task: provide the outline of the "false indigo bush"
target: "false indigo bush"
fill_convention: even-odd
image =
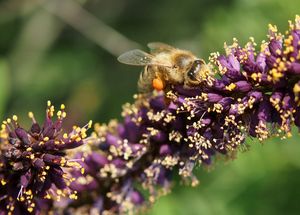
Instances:
[[[178,85],[163,93],[139,94],[134,97],[134,103],[124,105],[121,123],[113,120],[106,124],[96,124],[94,132],[89,136],[85,136],[86,128],[76,128],[68,135],[59,135],[64,111],[58,113],[58,121],[52,123],[49,116],[42,128],[35,123],[29,131],[22,129],[14,119],[5,121],[1,135],[0,196],[0,213],[17,212],[25,207],[28,212],[39,213],[39,204],[48,204],[43,201],[50,195],[49,210],[65,214],[113,214],[134,213],[142,210],[153,203],[160,196],[169,192],[175,175],[179,175],[183,181],[194,186],[199,182],[192,172],[196,165],[210,166],[215,157],[221,155],[231,157],[241,148],[247,147],[245,140],[248,135],[262,141],[273,136],[284,138],[290,137],[292,125],[300,127],[300,17],[296,16],[295,22],[289,22],[289,29],[284,35],[278,32],[276,26],[269,25],[268,40],[262,42],[258,49],[252,37],[245,47],[241,47],[235,38],[232,45],[225,45],[226,54],[213,53],[210,57],[210,63],[213,68],[213,74],[196,87],[188,88]],[[72,147],[77,147],[72,154],[63,152]],[[64,198],[58,205],[54,200],[67,196],[75,198]],[[47,115],[53,116],[53,110],[48,106]],[[70,155],[76,164],[69,160]],[[79,168],[64,168],[70,166]]]

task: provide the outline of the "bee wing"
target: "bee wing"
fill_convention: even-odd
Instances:
[[[131,50],[122,54],[118,57],[118,61],[122,63],[130,65],[139,66],[154,65],[168,67],[172,67],[172,65],[165,62],[160,62],[152,55],[138,49],[133,49],[135,50]]]
[[[150,48],[151,52],[151,53],[164,52],[169,52],[176,49],[176,48],[173,47],[167,44],[160,42],[150,42],[152,43],[149,43],[146,45]]]
[[[118,61],[125,64],[139,66],[143,66],[151,64],[153,57],[153,56],[143,51],[136,49],[132,50],[131,50],[122,54],[118,57]]]

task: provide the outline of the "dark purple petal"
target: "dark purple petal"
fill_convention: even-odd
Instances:
[[[252,86],[249,82],[245,81],[239,81],[235,83],[236,87],[237,90],[243,92],[247,92],[251,90],[252,88]]]
[[[273,56],[277,56],[276,57],[281,55],[281,51],[282,47],[281,41],[279,41],[274,39],[270,41],[269,47],[270,51]]]
[[[260,72],[264,72],[266,68],[266,55],[263,53],[259,53],[256,59],[256,63],[258,68],[259,68]]]
[[[288,72],[290,72],[290,73],[299,75],[300,73],[300,63],[296,62],[294,62],[290,64],[289,67]]]
[[[34,167],[40,170],[42,170],[45,166],[45,164],[43,160],[39,158],[35,158],[37,159],[34,159],[33,164]]]
[[[28,134],[24,129],[20,128],[16,128],[15,131],[16,134],[21,141],[24,146],[26,146],[30,145],[30,140],[29,142]]]
[[[90,155],[92,160],[94,160],[92,161],[96,163],[101,167],[105,166],[104,165],[108,163],[108,161],[106,157],[102,155],[101,155],[98,153],[93,153]]]
[[[231,54],[228,56],[228,60],[231,65],[233,69],[233,70],[238,71],[240,71],[240,64],[238,60],[237,61],[236,57]]]
[[[33,123],[30,130],[33,134],[39,134],[41,130],[41,129],[38,123]]]
[[[55,184],[58,189],[65,189],[67,185],[66,184],[63,178],[63,176],[64,172],[60,169],[56,168],[54,168],[50,171],[49,176],[51,179],[51,181]]]
[[[164,144],[162,145],[161,145],[159,150],[159,154],[163,156],[171,154],[172,151],[170,146],[168,144]]]
[[[209,93],[207,94],[208,100],[208,102],[210,102],[214,103],[220,101],[223,97],[221,95],[214,93]]]
[[[140,205],[144,202],[144,198],[140,192],[136,191],[132,191],[131,193],[130,191],[130,197],[132,202],[136,205]]]
[[[231,104],[232,104],[233,100],[234,99],[230,97],[227,97],[223,98],[217,103],[221,104],[224,110],[228,110],[229,109]]]

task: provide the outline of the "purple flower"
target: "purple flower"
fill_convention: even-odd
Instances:
[[[96,126],[95,132],[89,139],[89,149],[84,153],[80,152],[77,156],[86,158],[82,164],[86,170],[83,176],[78,170],[72,171],[73,176],[79,179],[72,183],[72,188],[78,191],[79,198],[83,201],[72,201],[66,211],[76,211],[86,207],[99,213],[119,213],[134,212],[147,203],[152,203],[161,195],[169,192],[173,178],[177,174],[187,183],[197,185],[198,181],[193,174],[193,169],[197,164],[210,165],[213,161],[213,157],[217,154],[222,154],[230,157],[239,148],[247,146],[244,139],[249,135],[263,141],[273,134],[285,138],[290,136],[291,127],[295,121],[296,126],[300,126],[300,83],[298,75],[300,71],[300,46],[299,42],[300,34],[299,17],[296,17],[296,25],[291,25],[290,31],[285,37],[277,32],[275,27],[270,26],[269,35],[269,41],[261,44],[261,52],[256,52],[253,39],[242,48],[236,39],[232,45],[226,47],[227,55],[212,54],[211,62],[217,69],[220,76],[209,77],[213,84],[202,83],[192,88],[185,88],[181,86],[174,86],[170,91],[155,95],[137,95],[134,104],[125,106],[122,114],[124,121],[119,123],[113,121],[107,125]]]
[[[66,150],[78,147],[83,144],[86,137],[86,131],[90,124],[82,128],[74,126],[73,131],[69,133],[63,133],[62,128],[62,124],[66,114],[64,105],[61,106],[61,110],[57,111],[57,120],[53,121],[54,112],[54,108],[49,101],[46,113],[46,117],[43,125],[38,124],[35,119],[33,113],[29,112],[29,116],[32,120],[31,128],[27,130],[21,127],[18,122],[17,116],[13,115],[12,119],[5,120],[2,125],[0,144],[1,155],[0,158],[0,179],[1,183],[0,198],[0,214],[4,213],[23,214],[33,213],[37,214],[48,209],[45,206],[45,201],[50,209],[53,200],[58,200],[62,197],[68,197],[72,199],[76,199],[76,193],[69,188],[70,184],[74,179],[71,175],[66,172],[64,168],[75,168],[83,170],[77,160],[69,159],[66,154]]]
[[[197,185],[198,181],[193,172],[197,165],[211,165],[214,161],[214,157],[221,154],[230,158],[240,149],[248,146],[245,140],[248,135],[262,141],[274,135],[284,138],[291,137],[291,128],[294,124],[300,129],[300,65],[300,17],[297,15],[295,24],[291,24],[285,36],[277,32],[277,28],[270,25],[268,41],[262,43],[260,51],[256,51],[255,44],[253,39],[242,48],[236,39],[232,45],[225,47],[227,55],[212,54],[211,65],[216,72],[197,86],[188,88],[181,85],[171,86],[168,92],[136,95],[134,104],[125,104],[122,114],[123,120],[119,122],[113,120],[106,124],[96,124],[94,132],[90,136],[86,136],[86,126],[82,128],[75,127],[70,134],[61,134],[62,121],[65,115],[63,106],[57,114],[59,118],[53,122],[54,107],[48,104],[46,119],[42,127],[38,124],[30,113],[33,123],[29,130],[23,129],[17,122],[16,116],[3,122],[1,134],[0,179],[0,214],[12,211],[16,213],[40,213],[47,200],[48,210],[61,211],[66,214],[82,213],[93,214],[116,214],[135,213],[154,202],[160,196],[169,193],[175,176],[180,176],[184,182],[193,186]],[[84,146],[74,151],[72,160],[64,150],[78,147],[86,142]],[[58,206],[53,200],[68,196]]]

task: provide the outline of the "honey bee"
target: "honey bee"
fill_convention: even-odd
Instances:
[[[206,79],[208,74],[210,74],[211,70],[210,66],[202,59],[198,58],[189,51],[178,49],[166,44],[158,42],[154,42],[147,45],[150,50],[150,54],[137,49],[126,52],[118,57],[118,61],[125,64],[139,66],[144,66],[144,70],[141,72],[138,83],[138,88],[141,93],[145,93],[150,92],[154,89],[159,91],[167,89],[172,85],[184,84],[185,89],[199,84]]]

